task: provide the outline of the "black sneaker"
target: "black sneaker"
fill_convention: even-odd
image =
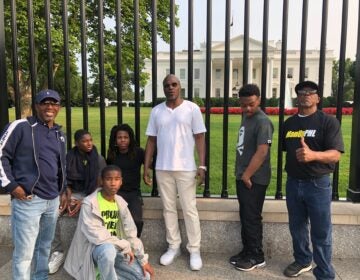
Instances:
[[[236,269],[243,271],[250,271],[256,268],[260,268],[265,266],[266,264],[266,263],[263,257],[257,258],[250,256],[246,256],[238,261],[235,266]]]
[[[287,266],[287,267],[284,271],[284,275],[288,277],[296,277],[303,273],[311,270],[312,268],[311,262],[310,264],[302,265],[296,262],[296,261]]]
[[[231,257],[230,257],[229,261],[232,265],[236,265],[237,262],[246,256],[246,252],[247,251],[243,250],[241,252],[236,255],[235,255]]]

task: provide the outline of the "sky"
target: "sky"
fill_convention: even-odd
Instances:
[[[329,0],[328,13],[327,48],[333,50],[335,57],[339,57],[340,51],[342,5],[343,1],[339,0]],[[323,0],[308,0],[308,18],[307,49],[320,49],[322,5]],[[302,0],[289,0],[288,29],[288,49],[300,49],[301,32]],[[354,60],[356,52],[359,0],[348,0],[348,18],[347,41],[346,56]],[[194,10],[194,49],[199,48],[201,42],[206,42],[206,0],[193,0]],[[180,18],[180,25],[175,32],[175,47],[177,51],[188,49],[188,0],[176,0],[176,4],[179,5],[178,17]],[[281,40],[282,34],[282,12],[283,0],[269,0],[269,24],[268,39],[276,41]],[[225,0],[212,0],[212,37],[213,41],[224,41],[225,37]],[[262,28],[263,0],[250,0],[250,37],[260,41],[262,40]],[[243,34],[244,24],[244,0],[231,0],[231,7],[233,22],[231,29],[231,38]],[[169,51],[169,45],[158,39],[158,51]]]

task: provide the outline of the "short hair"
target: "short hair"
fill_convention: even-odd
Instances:
[[[121,171],[120,167],[119,167],[115,165],[108,165],[102,169],[101,173],[101,177],[102,179],[105,178],[106,174],[113,171],[116,171],[120,173],[120,175],[122,175],[122,171]]]
[[[174,74],[168,74],[168,76],[167,74],[163,80],[163,86],[164,86],[166,81],[167,81],[168,78],[173,77],[176,79],[180,87],[181,87],[181,84],[179,78]]]
[[[86,135],[91,135],[87,130],[83,129],[81,129],[77,130],[74,134],[74,138],[75,142],[76,142],[80,141],[83,136]]]
[[[260,91],[257,85],[255,84],[247,84],[243,86],[242,86],[239,91],[239,93],[238,91],[239,97],[247,97],[255,95],[258,97],[260,96]]]

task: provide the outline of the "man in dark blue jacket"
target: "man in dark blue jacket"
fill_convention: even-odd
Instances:
[[[59,126],[55,123],[55,119],[60,109],[60,96],[55,90],[40,90],[35,99],[36,116],[14,121],[8,125],[0,140],[0,185],[11,194],[12,202],[11,201],[12,213],[11,220],[14,249],[13,254],[13,279],[48,279],[48,260],[52,241],[59,210],[66,208],[66,198],[64,190],[66,185],[65,174],[65,137]]]

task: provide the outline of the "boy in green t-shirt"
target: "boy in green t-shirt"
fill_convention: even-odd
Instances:
[[[150,279],[154,272],[152,267],[148,262],[148,255],[144,253],[143,245],[141,241],[137,236],[137,232],[136,227],[126,203],[121,197],[116,194],[120,188],[122,183],[121,171],[119,167],[113,165],[109,165],[103,169],[101,176],[103,186],[90,195],[84,198],[75,234],[70,247],[64,267],[68,273],[77,279],[96,280],[96,267],[97,267],[102,279],[136,279]]]

